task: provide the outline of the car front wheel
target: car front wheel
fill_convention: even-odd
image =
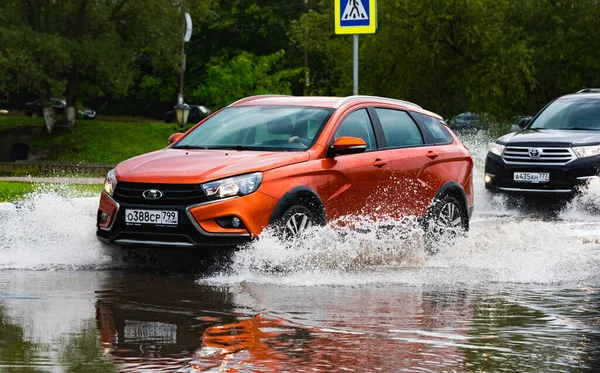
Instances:
[[[314,213],[306,207],[302,205],[294,205],[289,207],[282,216],[278,223],[278,228],[281,238],[285,240],[296,238],[301,236],[311,227],[316,224],[316,218]]]

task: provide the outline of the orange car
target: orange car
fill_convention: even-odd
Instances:
[[[427,227],[432,220],[442,230],[467,230],[473,208],[472,159],[469,151],[445,125],[441,117],[410,102],[372,96],[328,97],[299,97],[270,95],[244,98],[213,114],[185,133],[172,135],[167,148],[125,160],[107,174],[97,216],[97,235],[100,240],[120,246],[164,246],[195,247],[236,246],[258,236],[267,226],[274,225],[284,237],[297,236],[310,226],[325,223],[347,215],[368,215],[374,219],[382,217],[400,218],[407,215],[423,217]]]

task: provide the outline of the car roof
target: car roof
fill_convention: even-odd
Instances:
[[[418,105],[412,102],[376,96],[367,96],[359,95],[343,97],[317,96],[299,96],[277,95],[261,95],[257,96],[252,96],[241,99],[228,106],[243,106],[307,106],[337,109],[343,105],[358,101],[367,102],[374,104],[378,103],[385,104],[393,104],[401,106],[442,119],[439,115],[423,109]]]
[[[600,92],[579,92],[575,93],[562,96],[558,99],[584,98],[582,99],[600,99]]]

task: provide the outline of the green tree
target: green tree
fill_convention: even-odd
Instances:
[[[524,99],[534,82],[532,55],[527,36],[519,25],[514,25],[511,21],[513,3],[509,0],[492,1],[484,0],[457,0],[413,2],[408,0],[382,1],[378,5],[379,16],[378,23],[379,29],[375,35],[360,35],[360,93],[380,95],[411,100],[444,115],[452,115],[467,109],[506,115],[507,108]],[[348,35],[335,35],[333,25],[333,0],[319,0],[319,11],[311,11],[292,24],[290,33],[292,40],[309,50],[313,80],[312,93],[344,95],[352,93],[352,37]]]
[[[13,74],[1,84],[10,85],[39,93],[42,99],[54,96],[66,96],[67,108],[66,114],[67,124],[75,124],[76,100],[107,95],[126,95],[131,89],[135,78],[139,73],[139,64],[146,61],[150,66],[176,65],[178,43],[180,30],[178,22],[180,15],[171,2],[159,0],[133,1],[124,0],[106,1],[80,0],[6,0],[3,6],[0,30],[0,62],[5,62],[16,54],[18,59],[0,68]],[[46,120],[51,120],[51,109],[45,114]]]
[[[278,65],[285,55],[284,51],[280,51],[266,56],[256,56],[248,52],[243,52],[229,60],[225,58],[217,58],[211,61],[206,80],[204,84],[198,87],[194,94],[196,98],[216,108],[221,108],[236,100],[250,95],[265,94],[291,94],[291,80],[299,76],[301,69],[281,69]]]

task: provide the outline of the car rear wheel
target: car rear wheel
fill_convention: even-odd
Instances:
[[[286,240],[296,238],[301,236],[311,227],[316,224],[316,218],[314,213],[306,207],[298,204],[299,205],[294,205],[288,208],[282,216],[279,222],[278,227],[281,238]]]
[[[438,251],[440,246],[444,244],[451,244],[460,235],[465,233],[468,229],[469,218],[467,210],[462,202],[453,196],[449,195],[445,195],[433,203],[426,216],[425,223],[425,228],[427,249],[430,253],[434,253]]]

